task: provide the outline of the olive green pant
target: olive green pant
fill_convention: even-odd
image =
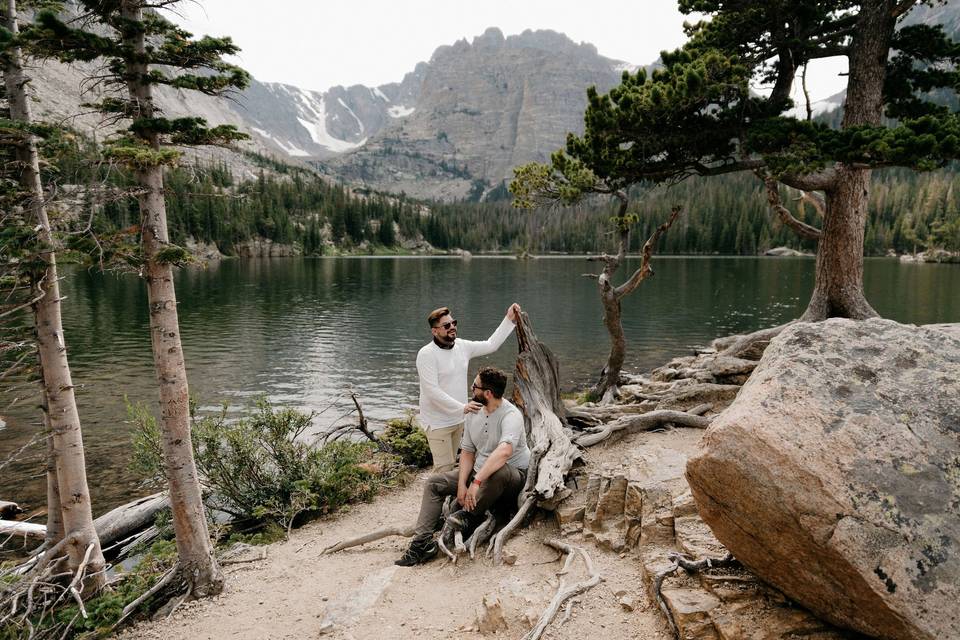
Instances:
[[[423,494],[421,507],[414,534],[415,540],[428,538],[442,526],[441,519],[443,504],[447,496],[456,496],[459,478],[459,468],[442,473],[434,474],[428,478]],[[519,470],[505,464],[486,480],[478,491],[476,508],[470,513],[482,519],[483,514],[501,499],[515,501],[525,482],[526,470]],[[471,472],[467,482],[471,482],[475,472]],[[462,508],[458,505],[455,510]]]

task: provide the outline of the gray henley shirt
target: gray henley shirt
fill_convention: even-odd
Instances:
[[[477,412],[466,416],[464,431],[460,445],[464,451],[475,453],[474,471],[478,472],[491,453],[502,443],[509,442],[513,448],[513,453],[506,463],[516,469],[523,470],[528,467],[530,455],[526,440],[523,417],[519,409],[504,398],[500,407],[488,415],[485,407]]]

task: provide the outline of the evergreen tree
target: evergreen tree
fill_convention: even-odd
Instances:
[[[672,183],[690,176],[706,176],[748,171],[808,192],[823,192],[824,223],[818,239],[815,288],[803,319],[815,320],[833,316],[865,318],[877,315],[864,297],[862,282],[864,239],[872,169],[896,165],[925,171],[943,165],[960,152],[960,118],[927,98],[932,90],[952,89],[959,81],[960,47],[948,40],[939,26],[912,25],[896,29],[897,23],[920,1],[910,0],[727,2],[719,0],[680,0],[681,11],[707,13],[710,19],[688,27],[689,42],[679,51],[662,53],[663,70],[623,74],[622,83],[603,96],[590,88],[584,136],[569,136],[564,150],[554,154],[547,169],[524,168],[513,192],[527,199],[536,193],[567,201],[645,181]],[[849,59],[847,97],[839,129],[785,115],[791,104],[789,95],[799,69],[812,60],[842,55]],[[758,79],[771,89],[768,97],[758,97],[750,91],[751,79]],[[898,119],[889,127],[883,116]],[[772,202],[777,190],[767,190]]]
[[[17,4],[15,0],[4,0],[0,8],[3,24],[0,28],[0,56],[7,108],[0,125],[14,150],[14,157],[3,163],[20,187],[4,199],[4,254],[14,281],[26,276],[32,300],[22,305],[32,307],[34,332],[42,381],[44,422],[47,432],[48,524],[46,534],[48,553],[59,554],[62,547],[67,556],[66,569],[75,575],[80,594],[90,596],[106,583],[105,562],[93,520],[80,421],[68,359],[61,315],[61,298],[56,256],[58,244],[48,212],[47,197],[42,184],[38,143],[26,88],[29,79],[24,72],[24,58],[20,42]],[[70,496],[66,504],[59,499],[61,495]]]
[[[180,154],[171,145],[223,144],[242,137],[233,126],[208,127],[202,117],[166,118],[157,113],[153,99],[153,86],[164,85],[216,95],[247,85],[247,73],[222,61],[220,56],[238,52],[229,39],[207,37],[197,40],[155,12],[156,8],[169,8],[174,2],[153,3],[149,0],[81,0],[80,4],[103,28],[97,31],[66,25],[54,12],[41,12],[31,38],[36,46],[65,61],[104,59],[108,70],[107,85],[125,88],[125,95],[110,94],[95,105],[102,113],[131,120],[124,134],[108,142],[103,155],[129,169],[138,187],[142,271],[147,285],[154,359],[160,391],[162,443],[178,553],[174,584],[183,585],[190,596],[201,597],[221,592],[224,578],[213,555],[191,443],[188,387],[180,336],[172,266],[187,259],[186,251],[170,242],[164,188],[164,168],[174,163]]]

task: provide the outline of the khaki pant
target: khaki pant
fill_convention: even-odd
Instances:
[[[457,452],[459,448],[464,425],[460,424],[436,429],[425,429],[426,437],[433,457],[434,471],[441,472],[455,468]]]

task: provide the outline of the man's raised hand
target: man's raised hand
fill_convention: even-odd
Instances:
[[[520,314],[522,310],[518,303],[513,303],[508,309],[506,314],[508,319],[515,324],[517,323]]]
[[[477,413],[483,406],[481,403],[474,401],[469,401],[464,407],[463,412],[464,414],[473,413]]]

